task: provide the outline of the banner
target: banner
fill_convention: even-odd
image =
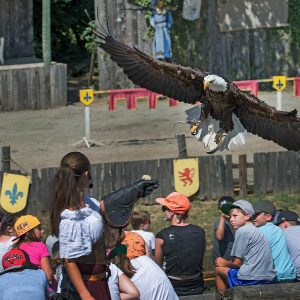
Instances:
[[[1,189],[0,202],[1,207],[8,213],[16,213],[22,211],[26,207],[29,187],[30,177],[28,176],[14,174],[4,173],[2,185]]]
[[[199,177],[198,158],[192,158],[190,159],[181,159],[175,160],[173,161],[174,173],[174,180],[175,190],[180,193],[184,194],[186,196],[190,196],[196,193],[199,189]]]
[[[201,1],[203,0],[184,0],[183,7],[183,18],[190,21],[193,21],[199,18],[200,17],[201,5]]]

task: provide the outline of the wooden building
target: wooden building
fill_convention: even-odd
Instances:
[[[34,57],[33,40],[33,0],[1,0],[0,3],[0,111],[4,111],[34,109],[42,109],[57,106],[65,105],[67,101],[67,80],[66,82],[67,69],[66,65],[59,63],[52,62],[50,66],[44,65],[41,60]]]

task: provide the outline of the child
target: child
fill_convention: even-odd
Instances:
[[[42,235],[41,223],[35,216],[29,215],[24,215],[17,219],[14,227],[16,234],[19,239],[14,248],[18,248],[28,253],[31,263],[35,265],[44,271],[49,282],[51,281],[53,274],[50,262],[48,249],[45,244],[41,241]]]
[[[46,245],[48,249],[50,255],[50,259],[52,270],[54,270],[53,281],[53,285],[54,291],[53,289],[52,294],[60,294],[61,290],[60,286],[61,284],[62,277],[63,261],[64,260],[60,259],[59,252],[59,242],[58,238],[54,235],[49,235],[46,240]]]
[[[151,256],[154,252],[155,248],[155,237],[153,233],[149,231],[151,222],[149,213],[145,211],[140,211],[142,212],[133,212],[132,218],[131,219],[131,223],[133,230],[133,232],[136,232],[143,237],[150,251]]]
[[[0,216],[0,224],[1,222],[0,231],[0,272],[4,271],[3,270],[2,264],[1,262],[3,255],[9,251],[13,246],[13,245],[16,241],[13,240],[15,239],[13,227],[14,223],[14,219],[11,215],[7,214],[4,214]]]
[[[214,261],[218,257],[222,257],[229,260],[234,240],[234,231],[229,221],[230,217],[222,213],[221,208],[224,204],[231,204],[235,201],[232,197],[228,196],[224,196],[219,199],[218,204],[218,211],[220,215],[216,220],[213,226],[214,235],[213,240],[213,255]]]
[[[229,287],[245,285],[254,285],[270,283],[272,282],[276,274],[273,265],[270,245],[264,236],[251,222],[251,217],[255,214],[252,206],[247,200],[239,200],[231,204],[224,204],[221,208],[222,212],[227,215],[230,215],[230,223],[235,231],[235,238],[231,254],[232,260],[227,260],[220,257],[216,259],[215,263],[216,269],[216,284],[218,292],[222,292]]]
[[[276,213],[276,209],[273,203],[267,200],[260,200],[254,204],[254,208],[255,214],[253,218],[254,224],[258,229],[266,238],[269,241],[272,251],[273,262],[276,270],[276,280],[280,281],[289,280],[294,280],[296,277],[296,270],[290,257],[286,241],[284,234],[280,228],[273,224],[273,219]]]
[[[13,299],[31,300],[40,299],[48,299],[48,286],[46,277],[44,272],[35,266],[31,264],[27,253],[25,251],[18,249],[12,249],[7,252],[2,258],[2,262],[4,270],[0,275],[0,300]]]

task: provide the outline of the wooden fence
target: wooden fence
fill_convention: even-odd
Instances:
[[[59,63],[52,63],[49,67],[41,63],[35,63],[37,64],[13,65],[8,65],[0,66],[0,111],[12,111],[32,109],[45,109],[58,106],[66,105],[67,101],[67,84],[66,80],[67,76],[67,68],[65,64]]]
[[[198,193],[201,199],[208,199],[215,198],[225,195],[238,195],[242,197],[248,194],[264,195],[268,193],[291,193],[300,192],[300,152],[272,152],[268,153],[255,153],[253,163],[248,163],[246,155],[241,155],[237,164],[233,163],[231,155],[221,156],[203,156],[199,157],[199,177],[200,187]],[[159,159],[157,160],[151,160],[124,162],[94,164],[91,169],[94,185],[91,191],[92,196],[98,199],[111,192],[123,186],[131,183],[142,177],[146,173],[159,180],[160,186],[158,190],[152,195],[142,201],[146,204],[153,204],[156,197],[165,196],[174,190],[173,169],[173,159]],[[32,183],[30,189],[27,211],[33,214],[47,213],[50,209],[49,196],[49,189],[51,180],[56,172],[56,168],[48,168],[39,170],[34,169],[32,172]],[[2,152],[2,170],[8,171],[9,152],[6,150]],[[238,176],[234,177],[233,169],[238,169]],[[248,177],[249,172],[253,173],[253,180]]]
[[[33,0],[0,0],[0,37],[4,37],[4,59],[30,57],[34,56],[33,41]]]

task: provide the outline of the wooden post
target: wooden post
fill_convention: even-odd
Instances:
[[[187,156],[187,149],[186,144],[185,135],[177,135],[178,152],[178,158],[186,158]]]
[[[1,171],[4,172],[9,172],[10,170],[10,147],[8,146],[1,148]]]
[[[239,193],[240,196],[247,195],[247,157],[244,153],[244,155],[239,155]]]

